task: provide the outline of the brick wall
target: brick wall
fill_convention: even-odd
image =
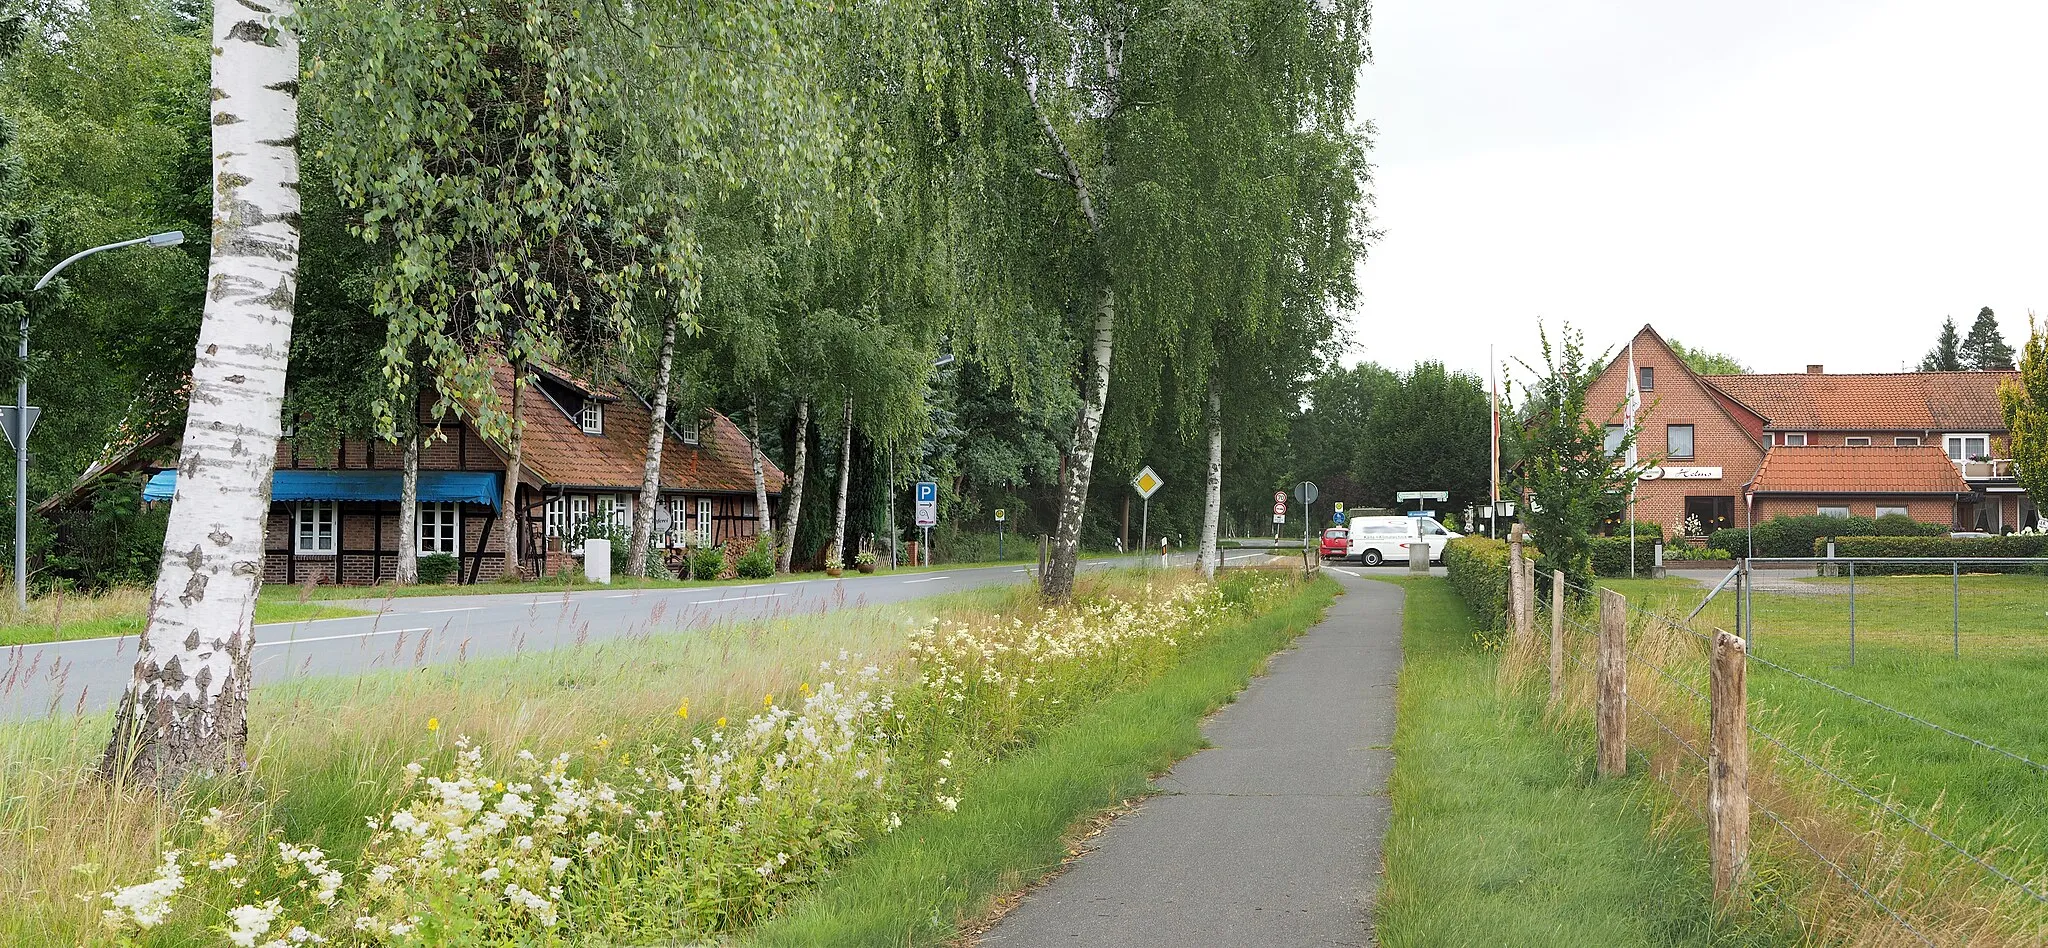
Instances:
[[[1778,516],[1813,516],[1820,506],[1847,506],[1853,516],[1876,517],[1876,507],[1907,507],[1909,516],[1918,521],[1952,527],[1956,514],[1956,501],[1946,497],[1933,498],[1908,496],[1894,497],[1783,497],[1767,496],[1756,499],[1756,517],[1760,522]]]
[[[1695,444],[1693,458],[1673,458],[1663,463],[1674,466],[1722,468],[1719,480],[1661,480],[1641,482],[1636,493],[1636,519],[1664,524],[1667,534],[1674,534],[1685,513],[1686,496],[1719,496],[1732,498],[1736,526],[1745,524],[1744,485],[1752,480],[1762,461],[1763,450],[1724,407],[1723,400],[1689,371],[1655,334],[1646,328],[1635,339],[1634,357],[1637,367],[1653,369],[1653,388],[1642,393],[1645,414],[1639,417],[1643,427],[1638,439],[1639,455],[1647,459],[1666,456],[1668,424],[1692,424]],[[1588,410],[1595,422],[1621,424],[1620,406],[1626,397],[1628,354],[1624,347],[1589,389]]]

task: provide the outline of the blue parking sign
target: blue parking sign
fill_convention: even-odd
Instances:
[[[937,482],[921,481],[916,483],[915,490],[915,500],[921,503],[937,501]]]

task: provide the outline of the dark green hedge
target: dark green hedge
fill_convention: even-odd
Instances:
[[[1452,541],[1446,546],[1443,557],[1451,584],[1487,632],[1505,628],[1509,547],[1506,542],[1483,537],[1467,536]]]
[[[1946,526],[1919,522],[1908,517],[1895,515],[1874,519],[1860,516],[1842,517],[1809,515],[1775,517],[1756,525],[1754,555],[1761,557],[1812,557],[1816,541],[1831,537],[1945,537],[1951,530]],[[1715,530],[1708,542],[1710,547],[1729,550],[1738,557],[1750,556],[1748,531],[1738,528]]]
[[[2048,574],[2048,535],[2035,534],[1966,539],[1943,537],[1843,537],[1836,540],[1836,555],[1848,557],[2017,557],[2042,558],[2041,564],[2013,565],[1965,564],[1962,571],[1976,573],[2025,573]],[[1857,563],[1856,568],[1858,575],[1884,575],[1948,573],[1948,567],[1941,564],[1891,564]],[[1820,540],[1811,555],[1825,555],[1825,540]]]
[[[1596,576],[1609,577],[1627,577],[1629,573],[1630,539],[1624,534],[1617,537],[1597,537],[1590,540],[1593,570]],[[1635,555],[1637,575],[1648,578],[1655,562],[1654,548],[1658,538],[1639,533],[1635,542]]]

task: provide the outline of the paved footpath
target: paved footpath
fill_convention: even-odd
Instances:
[[[1333,571],[1347,588],[1325,617],[1204,728],[1212,747],[1184,760],[1157,783],[1161,793],[1113,824],[1067,872],[1031,894],[980,941],[982,948],[1201,946],[1207,948],[1371,945],[1371,904],[1378,887],[1382,843],[1390,814],[1385,788],[1392,766],[1396,679],[1400,666],[1402,588]]]

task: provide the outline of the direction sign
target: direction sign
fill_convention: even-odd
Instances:
[[[1294,497],[1304,504],[1311,504],[1316,500],[1319,494],[1317,486],[1313,482],[1303,481],[1294,486]]]
[[[1397,502],[1404,502],[1414,500],[1431,500],[1448,502],[1450,494],[1446,491],[1412,491],[1408,492],[1396,492]]]
[[[1003,508],[997,508],[994,513],[994,520],[999,523],[1006,521],[1006,510]]]
[[[936,501],[919,501],[916,505],[916,525],[920,527],[928,527],[935,526],[938,521]]]
[[[931,481],[918,481],[915,486],[915,501],[920,504],[929,502],[936,503],[938,496],[938,485]]]
[[[1149,466],[1145,466],[1131,482],[1142,498],[1149,499],[1163,484],[1163,480]]]

